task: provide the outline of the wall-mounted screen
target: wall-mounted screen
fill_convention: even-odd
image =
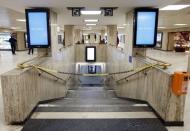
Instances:
[[[158,9],[146,8],[137,8],[136,10],[135,8],[135,13],[134,30],[134,47],[155,47],[157,39],[157,35],[158,19],[158,14],[159,10]]]
[[[86,47],[86,62],[96,62],[96,47],[94,46],[90,46]]]
[[[50,37],[49,20],[49,9],[27,9],[25,10],[26,16],[27,33],[28,39],[28,44],[29,48],[46,48],[50,46]]]

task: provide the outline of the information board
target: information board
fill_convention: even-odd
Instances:
[[[96,47],[94,46],[90,46],[86,47],[86,62],[96,62]]]
[[[135,10],[135,14],[134,31],[134,46],[137,47],[154,47],[156,46],[157,36],[158,18],[158,9],[146,8],[139,8]]]
[[[29,48],[48,48],[50,45],[50,38],[49,21],[49,10],[47,9],[26,9],[26,22],[27,28],[28,44]]]

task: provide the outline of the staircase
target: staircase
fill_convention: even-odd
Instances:
[[[144,103],[139,103],[123,99],[117,98],[113,90],[107,90],[103,87],[98,87],[92,86],[90,87],[82,86],[75,90],[69,90],[66,98],[47,103],[39,105],[35,111],[31,118],[24,126],[23,131],[166,131],[166,129],[153,113],[151,109]]]

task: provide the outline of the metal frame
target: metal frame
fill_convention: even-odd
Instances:
[[[51,37],[50,33],[51,35],[50,24],[50,20],[49,22],[50,18],[50,10],[46,8],[35,8],[33,9],[27,9],[25,10],[26,20],[27,35],[27,37],[28,47],[31,48],[48,48],[51,44]],[[40,45],[40,42],[39,45],[31,45],[30,38],[30,33],[29,22],[29,18],[28,14],[32,12],[42,12],[47,14],[47,30],[48,44],[46,45]]]

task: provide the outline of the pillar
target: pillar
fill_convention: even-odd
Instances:
[[[72,25],[66,25],[64,26],[65,36],[65,46],[72,45],[74,44],[74,26]]]
[[[105,30],[101,30],[101,41],[104,39],[105,35]]]
[[[187,72],[189,72],[190,74],[190,53],[188,56],[188,67]]]
[[[108,42],[108,44],[115,45],[117,44],[117,25],[108,25],[107,28]]]
[[[75,29],[74,32],[74,43],[76,43],[80,42],[81,44],[82,40],[82,36],[81,31],[80,29]]]
[[[95,35],[96,34],[92,33],[90,35],[90,44],[95,44],[96,40],[95,42]]]
[[[57,30],[57,13],[52,10],[50,10],[50,23],[49,27],[50,25],[51,35],[50,33],[51,39],[51,46],[48,48],[38,48],[37,51],[38,56],[51,56],[57,52],[58,52],[59,49],[58,44],[57,33],[58,35]]]
[[[18,51],[22,51],[27,49],[26,46],[25,36],[25,32],[16,32],[17,42],[17,49]]]
[[[146,56],[146,49],[144,48],[133,48],[133,42],[134,36],[133,31],[134,33],[133,29],[134,30],[133,26],[134,28],[134,10],[131,11],[126,14],[126,21],[127,27],[126,32],[127,36],[126,41],[127,45],[126,43],[125,46],[124,51],[128,53],[130,57],[131,56],[136,56],[137,53],[141,55]]]

